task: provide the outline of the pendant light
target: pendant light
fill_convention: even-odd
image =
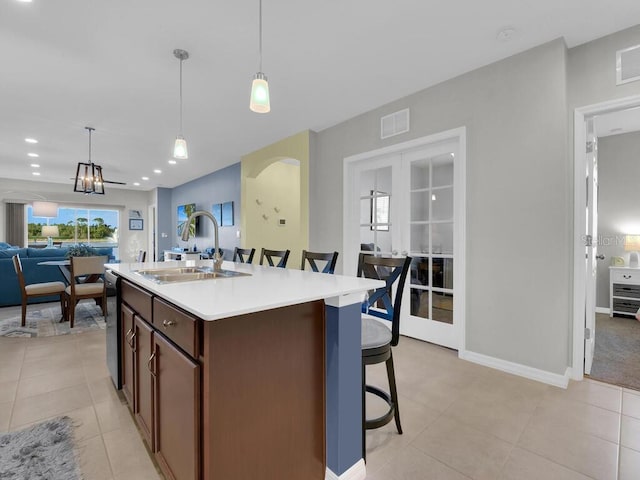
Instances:
[[[78,192],[86,194],[105,194],[103,177],[102,172],[102,167],[93,163],[91,159],[91,139],[92,133],[95,129],[91,127],[85,127],[89,134],[89,159],[88,163],[80,162],[78,164],[75,179],[74,192]]]
[[[175,49],[173,52],[174,56],[180,60],[180,84],[179,88],[180,96],[180,127],[179,134],[176,138],[173,153],[173,158],[178,159],[188,159],[188,154],[187,143],[182,134],[183,122],[183,110],[182,87],[182,65],[183,61],[189,58],[189,54],[187,51],[180,49]]]
[[[270,109],[269,91],[267,77],[262,71],[262,0],[259,0],[259,70],[255,75],[252,84],[250,103],[250,109],[257,113],[268,113]]]

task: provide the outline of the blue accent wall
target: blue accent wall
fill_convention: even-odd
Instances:
[[[157,188],[157,208],[156,212],[158,228],[156,233],[157,237],[158,251],[158,260],[160,259],[164,251],[170,249],[173,245],[173,226],[174,224],[172,220],[172,189],[166,188]],[[154,260],[147,257],[147,261]],[[162,235],[167,235],[166,237]]]
[[[213,224],[208,218],[200,218],[198,231],[195,240],[191,239],[186,243],[181,240],[176,233],[177,219],[177,206],[195,202],[197,210],[204,210],[211,212],[213,204],[222,203],[233,201],[234,205],[234,226],[219,227],[219,246],[225,250],[225,259],[231,259],[235,247],[240,245],[240,239],[236,236],[240,228],[241,164],[237,163],[174,188],[171,197],[171,225],[169,239],[170,243],[167,249],[177,246],[192,248],[195,243],[200,251],[213,246]]]

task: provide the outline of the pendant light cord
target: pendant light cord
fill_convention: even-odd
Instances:
[[[263,35],[262,34],[262,0],[259,0],[259,72],[262,72],[262,39]]]
[[[182,68],[183,60],[184,59],[180,58],[180,72],[179,87],[180,109],[180,134],[182,137],[183,133],[183,107],[182,86]]]

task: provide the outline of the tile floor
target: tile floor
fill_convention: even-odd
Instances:
[[[640,393],[592,381],[572,382],[567,390],[551,387],[457,359],[455,352],[403,337],[394,352],[404,435],[397,435],[393,423],[367,434],[367,480],[483,479],[614,479],[627,480],[640,478]],[[74,335],[28,339],[0,339],[0,431],[14,430],[60,414],[67,414],[76,420],[80,462],[86,480],[144,480],[161,478],[146,451],[127,408],[113,389],[105,363],[104,331]],[[386,386],[386,375],[382,365],[368,368],[370,382]],[[367,405],[372,414],[381,407],[374,399]]]

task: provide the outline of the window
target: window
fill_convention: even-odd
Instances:
[[[371,230],[385,231],[389,231],[389,219],[390,195],[386,193],[373,190],[371,192]]]
[[[29,246],[41,246],[46,244],[48,238],[42,234],[42,226],[58,226],[58,235],[51,239],[57,244],[74,244],[81,243],[97,247],[118,247],[119,212],[114,210],[59,207],[58,216],[54,218],[33,217],[32,205],[27,207],[28,240]]]

